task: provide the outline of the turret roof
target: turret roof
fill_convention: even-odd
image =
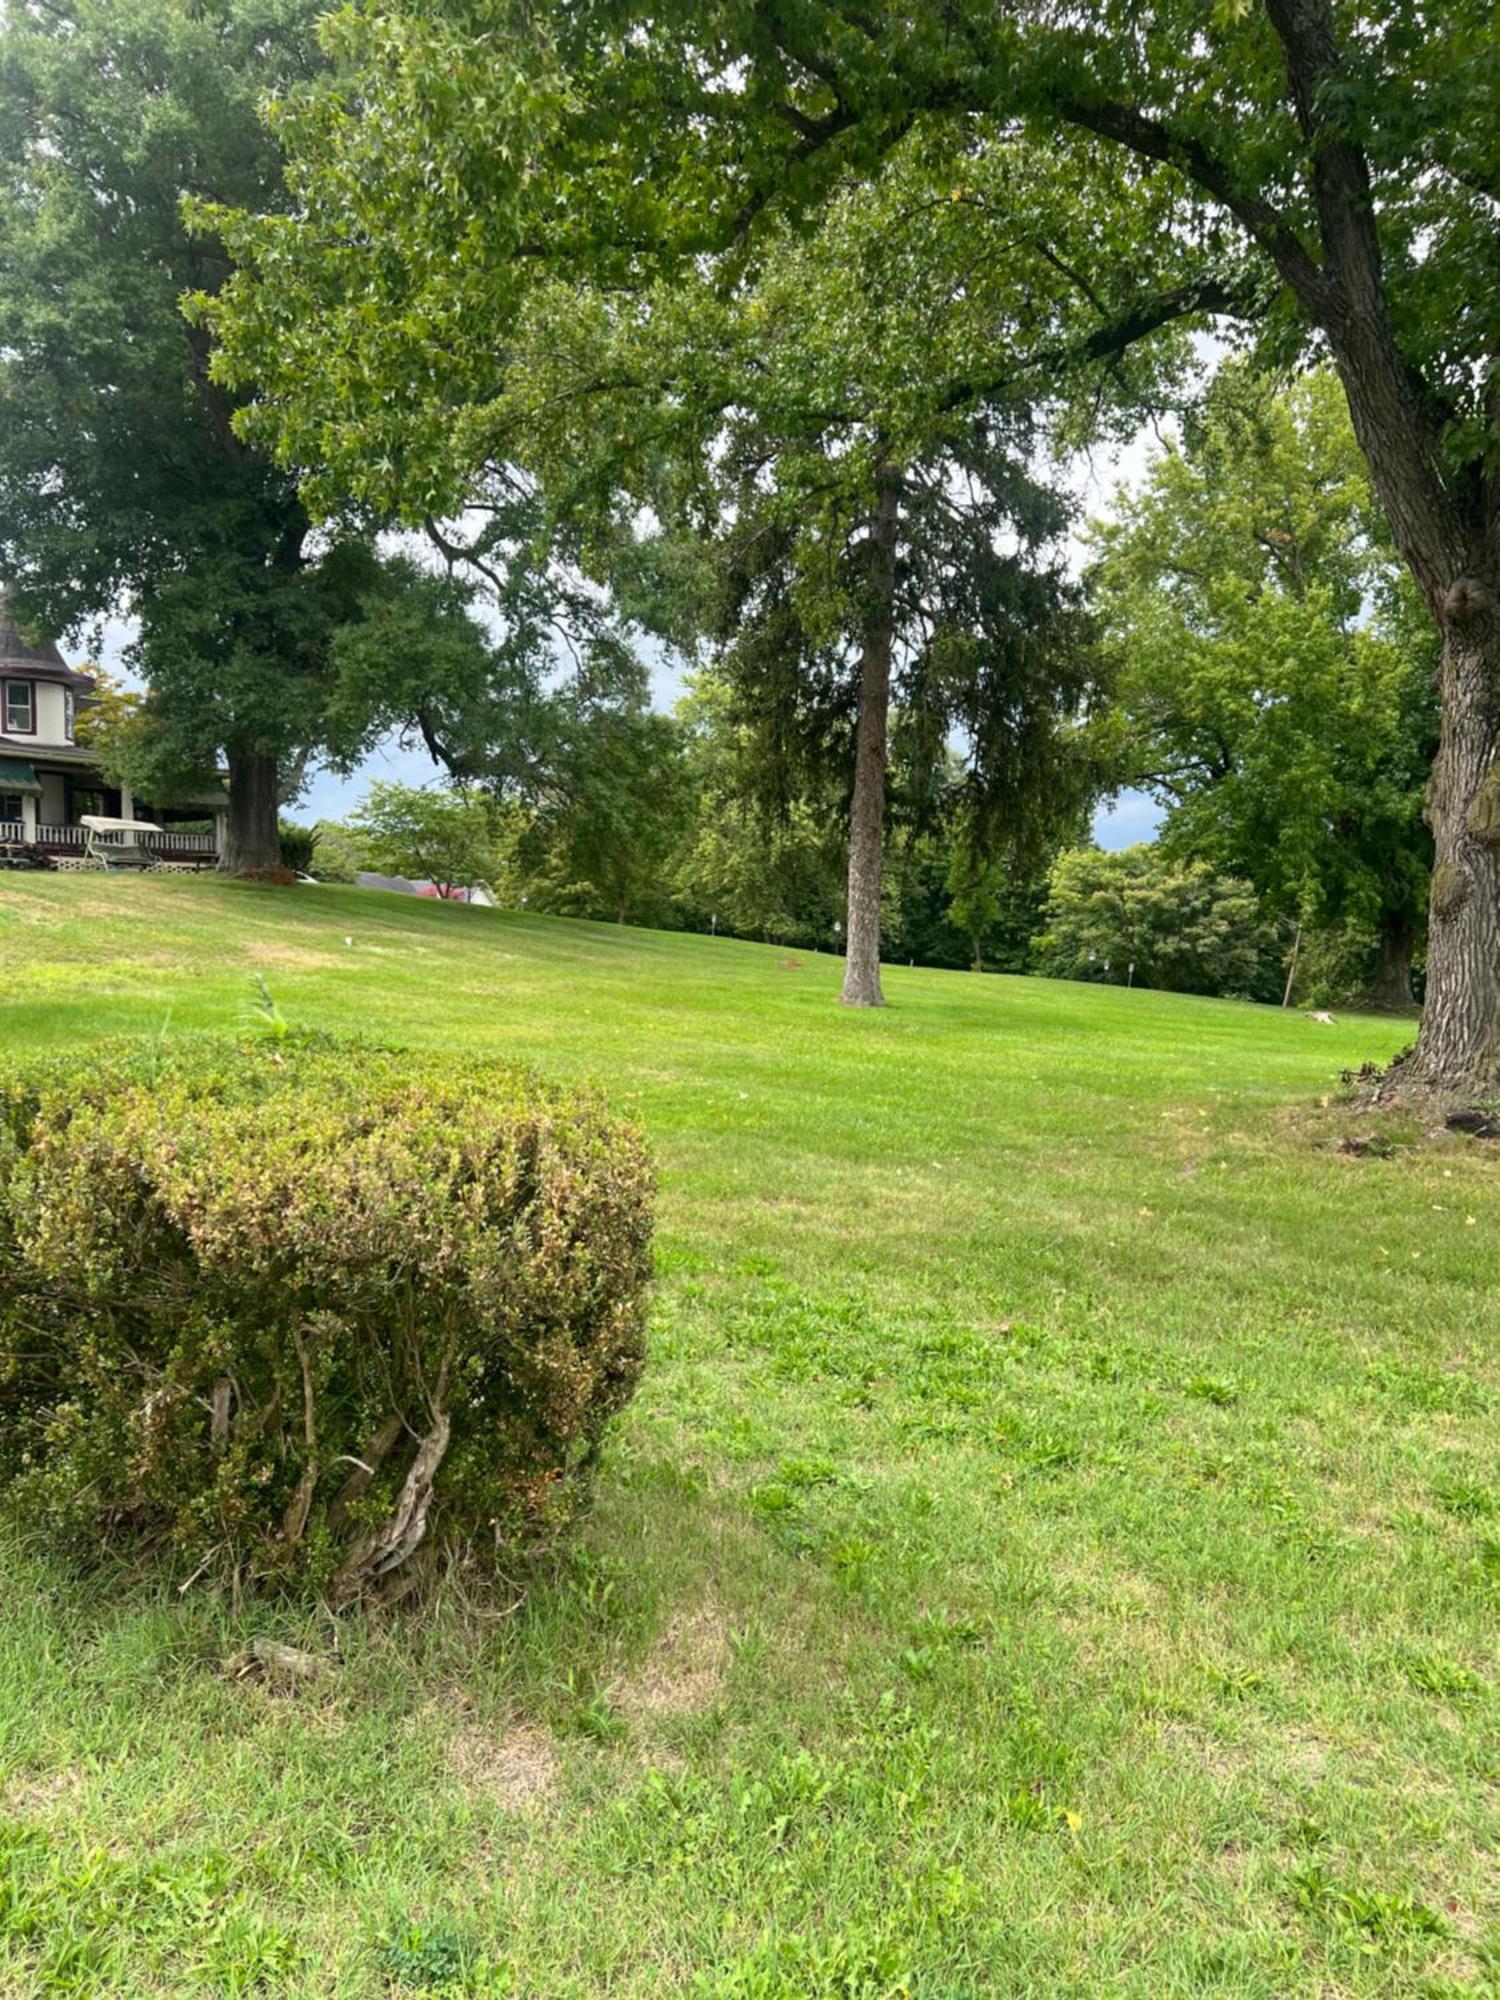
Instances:
[[[55,642],[49,639],[34,641],[24,635],[11,610],[7,592],[0,586],[0,675],[22,675],[29,678],[60,680],[78,686],[93,686],[91,679],[68,667]]]

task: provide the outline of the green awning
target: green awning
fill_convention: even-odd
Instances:
[[[0,757],[0,791],[15,792],[39,796],[42,789],[31,764],[25,760],[14,758]]]

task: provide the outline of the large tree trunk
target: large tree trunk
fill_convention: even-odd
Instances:
[[[1477,461],[1458,476],[1446,467],[1434,398],[1400,349],[1389,308],[1369,163],[1336,109],[1346,61],[1332,0],[1266,0],[1267,12],[1282,45],[1294,109],[1305,138],[1322,250],[1321,265],[1305,257],[1294,233],[1259,216],[1242,216],[1326,336],[1348,400],[1352,422],[1390,528],[1444,638],[1441,742],[1429,784],[1427,814],[1435,845],[1425,1005],[1415,1058],[1399,1070],[1392,1088],[1450,1097],[1500,1091],[1500,615],[1496,602],[1496,497],[1493,480]]]
[[[1379,935],[1377,959],[1368,997],[1374,1007],[1396,1011],[1410,1010],[1415,1004],[1412,983],[1412,961],[1415,942],[1415,930],[1409,918],[1403,914],[1389,913],[1382,922]]]
[[[854,783],[849,830],[846,967],[840,1001],[848,1006],[872,1007],[884,1005],[880,973],[880,941],[884,814],[891,670],[894,639],[898,493],[895,479],[885,478],[870,525],[870,563],[860,664]]]
[[[276,758],[262,753],[231,753],[229,757],[229,804],[226,820],[226,835],[219,861],[220,872],[241,875],[259,875],[280,869],[282,862],[278,825],[279,809],[278,767]]]
[[[1400,1071],[1402,1089],[1409,1084],[1450,1097],[1500,1094],[1500,613],[1487,586],[1465,580],[1450,590],[1443,671],[1442,736],[1428,789],[1427,815],[1435,843],[1424,1012],[1415,1058]]]

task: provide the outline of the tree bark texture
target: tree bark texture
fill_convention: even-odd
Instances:
[[[1268,244],[1283,276],[1327,336],[1357,435],[1390,528],[1443,637],[1441,741],[1428,788],[1427,815],[1435,846],[1425,1004],[1415,1059],[1401,1068],[1399,1087],[1450,1096],[1500,1091],[1500,659],[1497,589],[1500,578],[1495,482],[1456,479],[1443,470],[1438,430],[1414,372],[1406,366],[1392,326],[1367,160],[1329,111],[1344,62],[1330,0],[1267,0],[1267,11],[1281,42],[1296,116],[1306,139],[1323,261],[1298,273]]]
[[[279,808],[278,766],[275,757],[261,753],[232,753],[229,758],[229,803],[224,844],[218,861],[221,873],[251,875],[273,872],[283,865],[278,828]]]
[[[870,558],[860,663],[854,782],[849,831],[846,966],[840,1001],[848,1006],[875,1007],[885,1004],[880,975],[881,903],[888,724],[895,618],[896,555],[899,519],[897,482],[890,476],[882,479],[870,527]]]
[[[1440,1094],[1491,1097],[1500,1093],[1500,621],[1492,592],[1472,583],[1449,593],[1460,600],[1449,618],[1443,666],[1442,738],[1428,788],[1427,815],[1436,848],[1431,893],[1425,1006],[1415,1059],[1402,1067],[1401,1080]]]

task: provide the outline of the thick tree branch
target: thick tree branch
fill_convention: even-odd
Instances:
[[[1329,0],[1266,0],[1266,12],[1281,45],[1294,111],[1308,148],[1310,174],[1330,290],[1325,308],[1313,315],[1328,336],[1347,393],[1352,419],[1397,542],[1439,620],[1448,587],[1479,559],[1440,467],[1437,441],[1442,413],[1432,392],[1400,351],[1392,331],[1369,170],[1363,149],[1329,117],[1328,103],[1343,66],[1336,25]]]
[[[939,406],[953,411],[969,403],[1022,387],[1038,370],[1050,374],[1074,364],[1116,360],[1132,346],[1165,327],[1187,318],[1248,315],[1255,307],[1255,291],[1248,283],[1206,278],[1173,288],[1125,310],[1078,341],[1036,351],[1001,374],[986,378],[970,378],[950,385]]]
[[[1055,109],[1065,121],[1121,145],[1138,155],[1175,168],[1221,203],[1265,252],[1311,316],[1320,318],[1328,303],[1328,278],[1295,229],[1263,195],[1240,187],[1229,167],[1202,142],[1125,103],[1062,96],[1055,100]]]

